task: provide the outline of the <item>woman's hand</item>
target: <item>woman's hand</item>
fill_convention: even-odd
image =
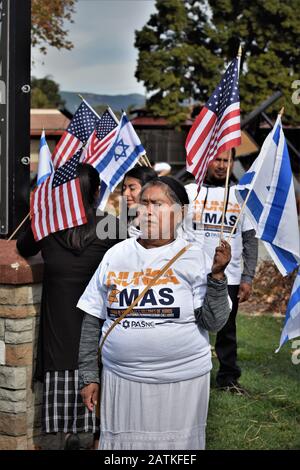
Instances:
[[[221,280],[224,278],[224,272],[231,259],[231,249],[230,245],[226,241],[222,239],[221,241],[221,245],[216,248],[212,267],[212,276],[214,279]]]
[[[96,406],[98,401],[100,388],[99,384],[95,383],[92,383],[82,388],[80,392],[83,402],[88,409],[89,411],[93,411],[94,407],[95,406]]]

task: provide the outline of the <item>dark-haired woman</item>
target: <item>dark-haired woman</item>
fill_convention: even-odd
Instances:
[[[119,241],[118,239],[98,239],[96,232],[96,225],[102,218],[96,217],[96,204],[99,191],[99,174],[92,166],[85,164],[79,164],[78,171],[82,196],[88,222],[84,225],[53,233],[37,243],[34,239],[31,227],[17,240],[17,247],[21,255],[25,257],[36,255],[40,250],[44,261],[44,272],[37,359],[35,378],[43,383],[43,401],[42,428],[44,432],[51,433],[62,432],[66,434],[66,440],[65,449],[76,449],[79,445],[78,432],[93,432],[96,437],[99,427],[94,414],[90,412],[83,406],[78,387],[78,354],[83,314],[76,306],[77,302],[107,250]],[[112,223],[118,224],[118,220],[109,214],[102,217],[113,218]]]
[[[157,178],[157,175],[153,168],[148,167],[144,166],[139,166],[133,168],[127,172],[125,176],[122,184],[121,195],[125,198],[125,202],[127,214],[128,235],[131,237],[136,237],[140,235],[139,224],[137,217],[137,207],[139,202],[139,198],[142,187],[147,183],[153,179]]]
[[[182,221],[184,206],[189,203],[187,193],[182,185],[166,175],[150,181],[141,189],[139,215],[142,237],[128,239],[115,246],[106,254],[78,303],[79,307],[86,312],[83,322],[79,356],[79,375],[84,377],[89,370],[90,385],[82,386],[81,394],[87,407],[92,410],[99,392],[99,384],[93,380],[93,373],[97,381],[99,375],[97,357],[99,330],[99,319],[103,320],[102,342],[113,323],[143,291],[143,296],[127,317],[120,321],[106,337],[102,350],[102,361],[103,365],[100,402],[101,427],[99,450],[146,450],[174,449],[193,450],[205,448],[205,433],[209,396],[211,358],[208,331],[218,331],[226,323],[230,310],[228,302],[227,282],[224,271],[230,259],[230,245],[224,240],[216,250],[213,262],[208,266],[205,254],[196,244],[189,246],[188,242],[177,236],[177,229]],[[165,265],[172,261],[165,273],[154,282],[154,278]]]

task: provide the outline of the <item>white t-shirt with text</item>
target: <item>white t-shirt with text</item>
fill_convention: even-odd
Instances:
[[[184,186],[189,196],[190,204],[185,223],[185,228],[186,238],[191,241],[198,243],[212,260],[214,256],[216,247],[219,245],[222,216],[222,211],[224,203],[224,187],[210,187],[202,186],[197,197],[197,185],[193,183]],[[225,271],[227,276],[229,285],[239,285],[241,280],[242,268],[242,253],[243,249],[242,232],[253,229],[252,224],[243,213],[230,242],[231,248],[231,260]],[[229,187],[229,193],[223,229],[223,236],[225,240],[228,238],[240,212],[240,206],[236,198],[235,193],[234,186]]]
[[[198,327],[195,322],[194,310],[202,305],[206,290],[206,278],[211,269],[211,262],[196,244],[192,245],[147,292],[132,312],[121,321],[107,337],[102,350],[102,361],[104,366],[125,379],[151,383],[169,383],[198,377],[208,372],[212,366],[208,332]],[[82,310],[94,316],[105,320],[102,330],[102,337],[115,319],[129,306],[161,268],[177,253],[189,243],[180,237],[168,245],[156,248],[146,249],[134,238],[130,238],[117,244],[108,250],[77,305]]]

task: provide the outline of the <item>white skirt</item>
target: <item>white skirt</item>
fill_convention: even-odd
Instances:
[[[167,450],[171,449],[186,450],[201,450],[205,448],[205,433],[209,399],[210,373],[204,375],[194,379],[171,383],[161,384],[142,383],[124,379],[104,368],[102,375],[101,390],[100,429],[99,450]]]

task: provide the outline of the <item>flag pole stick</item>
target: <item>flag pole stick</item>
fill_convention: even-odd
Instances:
[[[149,167],[147,166],[149,166],[144,154],[140,156],[140,158],[144,165],[145,166]]]
[[[229,155],[227,166],[226,178],[224,196],[222,214],[222,218],[220,236],[220,245],[223,235],[224,226],[225,214],[225,207],[228,195],[228,188],[230,169],[231,159],[231,155]]]
[[[151,169],[152,166],[147,156],[147,154],[144,154],[144,157],[147,162],[148,162],[148,165]]]
[[[142,166],[146,166],[145,163],[145,162],[142,155],[140,155],[139,160],[141,162]]]
[[[30,215],[30,210],[29,213],[27,215],[22,221],[19,225],[15,230],[11,236],[7,239],[7,242],[10,241],[19,230],[28,218]]]
[[[251,191],[250,189],[242,205],[240,212],[232,229],[229,237],[227,241],[230,245],[230,242],[234,232],[235,231],[240,219],[242,214],[244,210],[250,195]]]
[[[242,214],[245,208],[251,192],[251,190],[249,190],[247,195],[241,207],[241,208],[240,212],[232,229],[229,237],[227,241],[230,243],[231,239],[239,221]],[[282,116],[284,112],[284,107],[282,107],[278,114],[280,116]]]

